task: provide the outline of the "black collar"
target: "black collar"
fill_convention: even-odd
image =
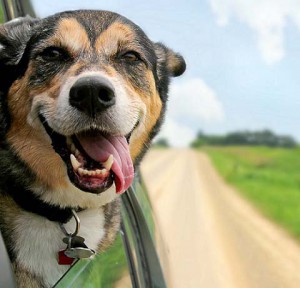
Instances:
[[[39,198],[32,192],[30,190],[17,188],[18,187],[13,187],[9,193],[17,204],[26,211],[34,213],[47,218],[48,220],[62,223],[66,223],[72,218],[72,213],[71,208],[67,207],[68,208],[62,208],[57,205],[50,204],[45,202]],[[74,209],[77,210],[79,209]]]

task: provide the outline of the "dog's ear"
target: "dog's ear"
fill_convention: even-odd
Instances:
[[[4,24],[0,25],[0,64],[2,67],[7,65],[9,66],[13,66],[17,65],[20,61],[26,48],[26,46],[31,36],[32,28],[38,20],[34,18],[28,17],[23,17],[17,18]]]
[[[170,76],[176,77],[179,76],[183,74],[186,68],[186,64],[184,59],[180,54],[176,53],[172,50],[161,43],[155,43],[155,51],[157,59],[157,68],[158,76],[163,75],[166,71],[169,77]]]

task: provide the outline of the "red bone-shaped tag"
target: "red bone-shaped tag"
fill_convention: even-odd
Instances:
[[[75,260],[74,258],[69,258],[71,257],[66,256],[64,252],[67,250],[65,249],[58,252],[58,264],[61,265],[72,265]]]

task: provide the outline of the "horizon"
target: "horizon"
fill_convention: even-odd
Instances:
[[[203,137],[224,137],[229,136],[233,134],[246,133],[260,133],[269,132],[274,135],[272,136],[279,137],[285,137],[290,138],[290,140],[295,142],[296,146],[300,145],[300,141],[291,135],[287,134],[279,134],[272,130],[267,128],[263,129],[255,130],[243,129],[239,130],[229,131],[222,133],[211,133],[201,130],[199,130],[197,134],[193,140],[189,143],[188,143],[186,147],[191,147],[195,141],[199,139],[200,137],[199,138],[200,132]],[[153,144],[154,146],[158,144],[162,141],[166,141],[166,145],[171,147],[175,147],[169,143],[167,138],[160,137],[156,137],[156,139],[154,139]],[[247,145],[252,145],[256,146],[256,144],[249,144]],[[239,145],[237,144],[231,144],[234,145]],[[244,144],[242,145],[246,145],[248,144]],[[207,144],[210,145],[212,144]],[[281,146],[276,146],[279,147]]]

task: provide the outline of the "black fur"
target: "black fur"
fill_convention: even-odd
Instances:
[[[6,95],[10,86],[14,81],[22,76],[26,70],[28,59],[23,55],[31,34],[31,30],[33,26],[38,20],[30,17],[26,17],[17,22],[8,23],[0,27],[0,43],[1,47],[0,56],[0,149],[7,148],[6,143],[5,136],[10,126],[10,114],[8,110],[7,100]]]
[[[62,223],[67,223],[71,219],[72,215],[71,208],[60,208],[59,206],[47,203],[41,200],[34,194],[29,190],[22,187],[16,185],[12,185],[9,193],[18,205],[23,209],[29,212],[31,212],[47,218],[48,220],[57,222]]]

